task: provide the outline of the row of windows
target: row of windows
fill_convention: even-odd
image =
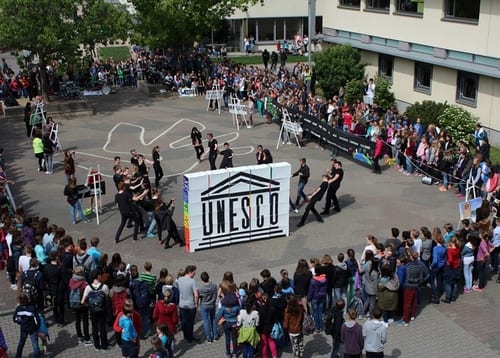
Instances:
[[[463,19],[469,21],[479,21],[480,5],[480,0],[445,0],[443,3],[444,18],[449,19]],[[366,3],[366,9],[387,12],[389,12],[391,3],[394,2],[397,13],[405,13],[423,15],[424,9],[424,4],[425,0],[364,0]],[[339,0],[339,5],[354,8],[361,8],[362,0]]]
[[[475,107],[477,103],[477,94],[479,82],[479,75],[463,71],[457,71],[456,100],[459,103],[466,105]],[[415,62],[414,69],[414,91],[422,92],[430,95],[432,91],[433,65],[419,62]],[[378,67],[378,75],[386,77],[391,83],[393,79],[394,61],[394,57],[380,54],[379,56]]]

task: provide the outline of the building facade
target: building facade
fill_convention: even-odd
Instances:
[[[460,105],[478,117],[484,126],[500,131],[500,45],[500,1],[495,0],[317,0],[316,5],[316,19],[321,19],[323,41],[332,44],[349,44],[362,51],[362,59],[366,64],[367,78],[384,74],[391,82],[400,110],[417,101],[431,100]],[[239,21],[241,30],[256,31],[257,46],[266,45],[267,41],[275,41],[282,38],[290,39],[295,32],[307,33],[306,29],[309,0],[274,0],[265,2],[265,6],[250,7],[247,12],[235,13],[230,21]]]

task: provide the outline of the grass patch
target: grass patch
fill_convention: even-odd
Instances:
[[[98,55],[100,59],[105,60],[109,59],[110,57],[114,59],[115,63],[123,60],[127,60],[130,56],[130,48],[127,46],[109,46],[107,47],[102,47],[98,48]]]
[[[500,164],[500,148],[499,148],[492,146],[490,148],[490,160],[492,163],[493,164]]]

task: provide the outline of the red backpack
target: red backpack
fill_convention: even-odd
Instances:
[[[122,312],[125,302],[128,297],[127,291],[128,290],[124,289],[121,291],[115,291],[112,296],[112,306],[113,314],[115,317],[118,313]]]

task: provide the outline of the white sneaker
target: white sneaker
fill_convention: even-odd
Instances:
[[[11,284],[10,287],[12,290],[17,290],[17,285],[15,284]]]
[[[299,211],[296,207],[294,210],[294,213],[298,214],[299,212]]]
[[[415,321],[415,317],[411,317],[410,320],[411,321]]]
[[[390,324],[394,322],[394,319],[390,318],[389,317],[388,322]]]

